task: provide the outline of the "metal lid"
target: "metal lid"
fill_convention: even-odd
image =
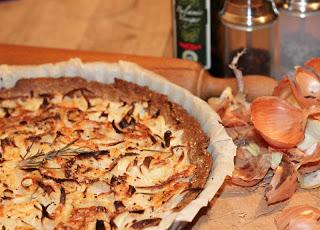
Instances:
[[[273,0],[226,0],[224,7],[220,14],[223,23],[228,25],[237,27],[241,29],[250,30],[254,29],[252,28],[267,25],[273,22],[277,19],[278,13],[275,4]]]
[[[312,12],[320,11],[320,0],[284,0],[283,8],[286,10],[298,13],[298,14],[302,14],[299,16],[303,16],[305,14],[314,13]]]

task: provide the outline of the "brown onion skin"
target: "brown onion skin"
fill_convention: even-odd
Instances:
[[[295,147],[299,143],[303,140],[304,136],[304,131],[306,124],[307,120],[307,116],[303,110],[294,107],[284,100],[274,96],[266,96],[258,98],[252,102],[251,107],[251,120],[254,126],[267,143],[273,147],[283,149],[287,149]]]
[[[318,76],[319,78],[320,76],[320,59],[318,56],[317,58],[313,58],[307,61],[304,65],[312,69]]]
[[[311,230],[315,230],[320,228],[320,224],[319,220],[320,216],[320,210],[311,206],[307,205],[298,205],[300,206],[296,206],[286,209],[280,214],[275,218],[275,223],[276,225],[278,230],[293,229],[303,229],[297,227],[302,225],[305,227],[309,227],[306,229]]]
[[[268,188],[267,189],[266,196],[268,204],[274,204],[291,198],[295,192],[297,187],[297,172],[295,168],[291,162],[290,163],[286,156],[283,161],[281,163],[277,168]]]

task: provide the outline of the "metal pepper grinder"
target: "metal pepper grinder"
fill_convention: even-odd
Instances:
[[[277,25],[278,11],[277,11],[274,0],[227,0],[220,14],[220,19],[222,23],[222,28],[220,32],[224,42],[221,54],[223,61],[224,76],[232,76],[233,74],[228,66],[236,54],[244,49],[246,49],[245,53],[239,58],[237,67],[242,70],[243,74],[247,75],[252,74],[258,74],[272,76],[274,71],[274,67],[278,61],[278,32]]]

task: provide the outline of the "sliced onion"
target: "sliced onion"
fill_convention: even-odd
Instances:
[[[98,195],[109,192],[110,191],[110,187],[106,182],[98,181],[96,182],[95,182],[89,185],[88,190],[87,188],[87,192],[95,195]]]
[[[271,96],[264,96],[266,97],[261,97],[254,100],[251,106],[251,118],[255,128],[256,128],[264,139],[272,146],[280,148],[290,148],[295,146],[304,139],[304,130],[306,125],[307,117],[306,113],[302,110],[294,107],[285,101],[277,97]]]
[[[296,230],[300,229],[309,230],[315,230],[320,228],[319,222],[320,214],[320,210],[308,205],[301,205],[293,207],[292,207],[285,210],[279,215],[275,218],[275,222],[278,230],[285,230],[283,229]]]
[[[132,222],[134,219],[135,218],[131,216],[130,217],[129,212],[123,212],[121,213],[114,218],[113,221],[116,227],[116,229],[125,229],[126,224]]]
[[[281,162],[280,166],[278,166],[267,190],[266,196],[268,204],[272,204],[289,199],[294,193],[296,189],[297,181],[297,174],[296,170],[292,164],[285,159]]]

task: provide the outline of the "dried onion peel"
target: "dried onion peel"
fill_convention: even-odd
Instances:
[[[299,176],[299,179],[300,187],[306,189],[311,189],[316,188],[320,186],[320,170]]]
[[[305,63],[305,67],[306,66],[310,68],[320,77],[320,59],[319,57],[317,58],[313,58],[309,60]]]
[[[285,100],[290,104],[294,106],[294,107],[301,108],[301,107],[299,104],[297,99],[298,95],[297,88],[295,84],[287,77],[289,76],[285,76],[278,84],[279,85],[274,88],[273,96],[276,96]]]
[[[308,205],[300,205],[298,206],[292,207],[285,210],[279,215],[275,218],[275,222],[278,230],[285,230],[283,229],[296,230],[300,229],[309,230],[313,230],[320,229],[320,210]]]
[[[268,153],[266,149],[262,148],[262,147],[257,150],[257,156],[252,155],[248,150],[246,146],[242,146],[237,149],[237,156],[235,159],[235,169],[234,169],[231,181],[233,184],[244,187],[250,187],[255,185],[259,183],[266,175],[271,165],[271,154]]]
[[[294,107],[284,100],[274,96],[266,96],[255,99],[252,103],[251,108],[251,119],[255,127],[261,135],[271,146],[279,148],[284,148],[286,149],[294,147],[304,139],[304,130],[307,122],[308,112]]]
[[[290,162],[285,158],[280,164],[277,168],[268,188],[267,189],[266,196],[268,204],[272,204],[289,199],[295,193],[297,185],[297,174],[296,170],[291,162]]]
[[[296,70],[295,76],[295,80],[301,92],[304,97],[310,97],[311,99],[315,97],[318,98],[320,98],[320,82],[318,78],[311,72],[301,67],[298,67]]]
[[[302,67],[298,67],[296,68],[295,77],[295,83],[296,89],[293,89],[293,92],[296,98],[296,99],[301,106],[305,108],[308,108],[315,105],[320,105],[320,82],[316,75],[313,73]]]

